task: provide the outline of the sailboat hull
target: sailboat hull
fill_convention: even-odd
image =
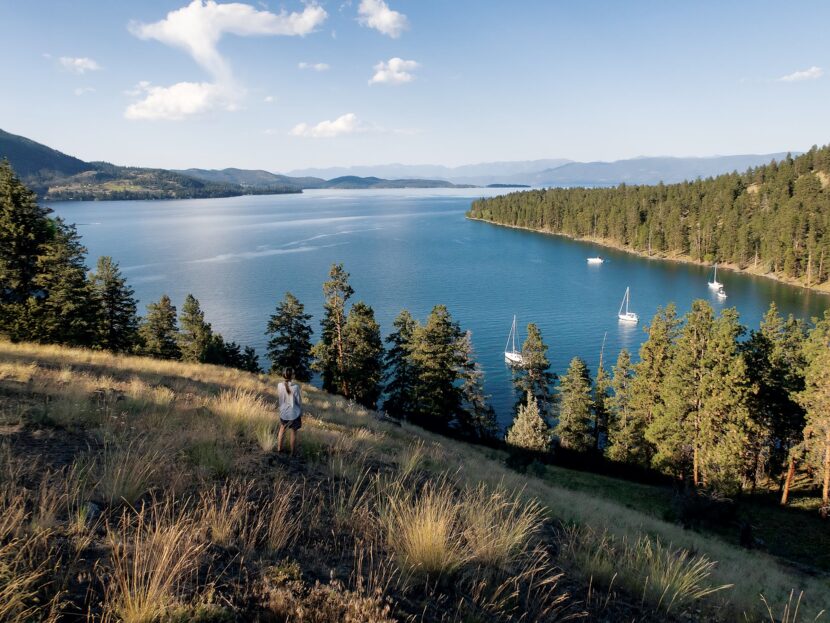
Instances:
[[[619,321],[629,323],[635,324],[639,322],[639,319],[637,314],[633,312],[629,312],[623,313],[618,314]]]
[[[523,359],[521,353],[515,352],[505,351],[505,361],[512,365],[516,365],[518,366],[523,364]]]

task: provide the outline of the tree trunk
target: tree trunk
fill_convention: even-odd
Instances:
[[[345,361],[343,345],[342,328],[344,317],[339,315],[339,316],[336,320],[337,340],[338,362],[338,368],[340,375],[341,390],[344,397],[349,398],[349,386],[344,374],[345,368]]]
[[[783,505],[787,505],[791,486],[795,473],[795,459],[791,456],[789,459],[789,463],[787,472],[784,483],[780,504]]]
[[[693,451],[693,483],[696,489],[699,485],[699,462],[698,449],[695,444]]]
[[[830,504],[830,430],[826,434],[825,442],[824,463],[824,475],[823,480],[822,501],[825,506]]]
[[[812,250],[808,253],[807,272],[807,280],[806,285],[808,288],[810,287],[812,270]]]

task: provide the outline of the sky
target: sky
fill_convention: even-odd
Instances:
[[[830,38],[830,2],[743,0],[652,1],[588,0],[393,0],[224,2],[209,0],[72,0],[0,0],[0,76],[0,127],[86,160],[171,168],[255,168],[284,173],[297,168],[392,163],[457,165],[491,161],[566,158],[583,161],[612,160],[648,155],[699,156],[807,150],[811,145],[830,143]]]

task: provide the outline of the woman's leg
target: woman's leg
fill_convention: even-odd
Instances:
[[[281,423],[279,429],[278,433],[277,446],[277,452],[282,452],[282,444],[283,436],[285,429],[285,425]],[[292,448],[293,446],[293,435],[292,437]]]
[[[289,434],[290,452],[293,457],[295,450],[295,443],[297,432],[297,431],[293,428],[289,430]]]

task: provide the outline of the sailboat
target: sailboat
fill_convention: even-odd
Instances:
[[[514,315],[511,328],[505,348],[504,356],[506,361],[512,365],[522,366],[523,362],[522,352],[516,350],[516,316]]]
[[[587,263],[590,264],[603,264],[605,260],[601,256],[598,256],[594,257],[588,257],[587,259]]]
[[[714,268],[714,273],[713,280],[708,283],[709,288],[717,291],[723,289],[723,284],[717,281],[717,263],[715,263]]]
[[[636,313],[629,311],[630,293],[630,288],[627,286],[618,314],[619,321],[633,323],[638,323],[639,319]],[[623,306],[625,310],[623,313]]]

